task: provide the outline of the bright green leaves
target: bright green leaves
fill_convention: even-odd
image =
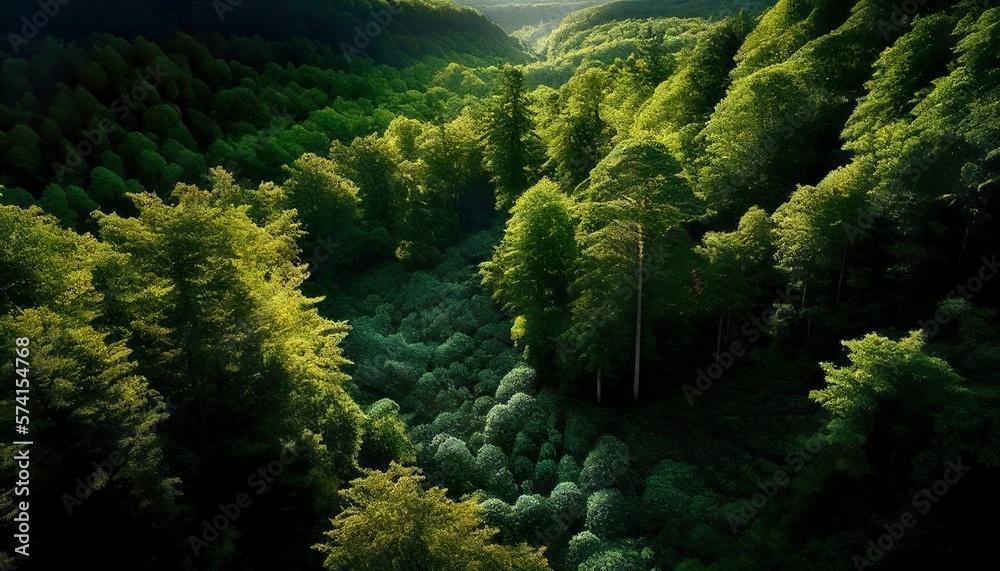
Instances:
[[[511,211],[503,239],[491,259],[482,265],[483,283],[494,289],[494,297],[503,304],[505,310],[519,319],[514,336],[516,340],[523,342],[532,362],[540,362],[551,357],[551,340],[557,338],[565,324],[564,308],[569,301],[569,287],[578,254],[574,236],[575,228],[570,212],[570,200],[559,192],[557,185],[547,179],[543,179],[519,198]]]
[[[741,278],[751,276],[754,283],[767,283],[766,277],[773,272],[774,249],[772,232],[774,225],[766,213],[760,208],[752,207],[741,219],[736,230],[732,232],[707,232],[703,238],[702,245],[696,247],[695,252],[704,258],[708,263],[703,280],[702,288],[708,299],[708,305],[723,312],[755,309],[755,301],[763,293],[759,288],[750,288]]]
[[[874,465],[889,463],[929,462],[929,466],[942,465],[956,454],[962,438],[948,436],[963,425],[969,404],[963,380],[942,360],[928,355],[924,347],[924,335],[914,332],[898,342],[875,334],[842,343],[849,351],[850,365],[838,367],[831,363],[822,363],[826,378],[826,388],[810,392],[810,396],[832,415],[828,428],[830,441],[845,451],[838,467],[855,474],[866,473]]]
[[[328,554],[325,565],[329,570],[376,571],[400,568],[428,571],[544,571],[549,568],[542,552],[523,544],[511,547],[490,543],[497,530],[482,525],[483,509],[473,500],[456,503],[447,498],[443,489],[437,487],[426,490],[422,487],[423,478],[418,469],[392,463],[386,472],[373,471],[351,483],[351,487],[341,492],[349,506],[332,520],[333,529],[328,532],[329,543],[315,546]]]
[[[577,295],[573,310],[573,328],[567,333],[566,342],[576,350],[586,369],[606,368],[613,373],[622,366],[617,359],[631,347],[637,351],[633,371],[638,371],[643,296],[651,296],[651,315],[662,316],[664,311],[676,307],[684,290],[685,270],[693,244],[682,225],[699,214],[699,204],[685,181],[678,176],[680,167],[663,144],[647,140],[637,140],[622,144],[599,164],[591,175],[589,184],[577,193],[577,210],[580,220],[577,236],[581,251],[580,267],[574,289]],[[635,344],[625,332],[633,327],[636,331]]]

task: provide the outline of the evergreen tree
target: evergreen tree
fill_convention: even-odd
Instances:
[[[520,197],[512,208],[503,239],[494,252],[493,258],[482,265],[483,283],[493,289],[493,295],[516,320],[511,338],[524,345],[529,361],[539,367],[551,362],[553,341],[559,337],[566,326],[564,310],[569,302],[569,287],[578,254],[574,235],[575,225],[570,213],[570,200],[560,193],[557,186],[548,179],[543,179]]]
[[[496,189],[496,203],[498,209],[506,209],[512,206],[518,196],[531,185],[539,155],[539,140],[534,131],[534,125],[528,108],[529,104],[525,91],[523,72],[517,67],[506,65],[502,70],[498,90],[492,97],[484,128],[486,147],[486,158]]]

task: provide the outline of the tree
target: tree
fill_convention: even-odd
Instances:
[[[331,159],[344,168],[346,177],[357,185],[365,220],[372,225],[380,226],[392,232],[396,232],[402,219],[406,195],[405,189],[395,175],[397,163],[394,159],[391,147],[386,140],[374,134],[361,138],[356,138],[348,147],[337,141],[333,143],[330,153]]]
[[[318,244],[338,244],[343,237],[347,235],[359,214],[358,188],[349,180],[339,174],[333,161],[308,152],[293,163],[284,167],[289,176],[283,187],[287,195],[289,206],[295,209],[307,233],[301,242],[306,252],[312,252]]]
[[[595,166],[610,150],[610,144],[613,131],[602,117],[603,90],[609,80],[607,72],[597,68],[592,68],[581,74],[574,75],[561,90],[565,102],[563,114],[546,129],[551,135],[547,134],[550,159],[556,179],[567,189],[572,190],[585,180]]]
[[[258,225],[247,215],[250,206],[227,202],[225,195],[180,185],[174,189],[172,206],[151,194],[132,194],[138,216],[105,215],[99,219],[100,236],[120,257],[102,264],[95,273],[104,296],[110,330],[135,337],[134,354],[140,371],[157,391],[171,395],[178,408],[166,433],[180,475],[191,490],[211,490],[220,479],[242,479],[295,444],[299,452],[282,483],[259,501],[300,511],[299,523],[275,525],[265,509],[241,517],[237,525],[242,538],[240,557],[249,556],[257,537],[280,535],[288,551],[260,553],[265,559],[291,557],[308,541],[305,530],[336,504],[335,491],[342,480],[356,473],[365,417],[345,390],[347,361],[341,346],[349,328],[345,322],[332,322],[320,316],[315,307],[317,300],[305,297],[299,289],[306,276],[306,268],[298,263],[296,241],[301,231],[292,211],[282,211],[264,225]],[[206,517],[218,508],[211,495],[192,494],[194,518]],[[219,554],[232,547],[221,543],[205,549]],[[199,458],[197,463],[181,462],[180,458]]]
[[[690,239],[680,225],[693,217],[697,206],[693,192],[679,176],[680,166],[661,143],[647,140],[637,140],[621,145],[596,168],[587,186],[578,193],[580,222],[578,236],[582,255],[580,276],[576,284],[580,294],[574,308],[574,319],[577,323],[600,319],[606,327],[623,328],[627,320],[621,310],[621,291],[634,284],[636,303],[634,327],[635,335],[633,369],[633,400],[638,401],[639,388],[644,289],[650,263],[662,264],[675,248],[669,243],[681,240],[681,251],[690,251]],[[602,366],[611,362],[611,356],[623,348],[606,343],[595,346],[591,340],[585,348],[585,358],[598,368],[598,384]]]
[[[598,439],[592,451],[588,454],[579,477],[579,483],[582,491],[587,494],[603,489],[616,486],[624,479],[629,469],[630,455],[627,446],[617,438],[611,435],[604,435]]]
[[[104,209],[109,210],[123,201],[128,190],[124,180],[119,176],[107,168],[99,166],[94,168],[90,174],[90,185],[88,189],[89,196]]]
[[[566,326],[565,308],[569,302],[569,285],[578,254],[574,233],[574,224],[570,211],[570,200],[560,193],[556,184],[547,179],[543,179],[519,198],[511,210],[511,217],[507,222],[504,237],[497,247],[491,260],[483,263],[480,270],[484,284],[493,289],[493,295],[516,320],[510,336],[515,340],[524,344],[529,361],[540,367],[552,358],[552,341],[562,333]]]
[[[975,447],[980,437],[966,428],[976,406],[966,382],[944,360],[929,355],[925,349],[924,332],[914,331],[898,342],[876,334],[870,334],[861,339],[842,342],[849,352],[850,365],[839,367],[831,363],[821,363],[826,376],[826,388],[810,391],[810,396],[832,415],[825,438],[832,451],[833,467],[855,478],[867,477],[901,492],[921,484],[950,460]]]
[[[473,500],[456,503],[447,498],[444,489],[434,487],[425,491],[420,484],[424,479],[417,468],[405,467],[393,462],[385,472],[373,471],[351,482],[351,487],[340,493],[349,506],[331,521],[333,529],[326,533],[330,541],[315,548],[328,554],[324,565],[329,570],[376,571],[403,569],[421,571],[544,571],[549,569],[542,550],[536,550],[524,544],[512,547],[490,543],[498,530],[482,525],[484,509]]]
[[[701,277],[703,281],[698,293],[710,311],[717,312],[719,321],[716,348],[716,355],[722,351],[723,322],[731,312],[739,314],[754,310],[759,304],[765,288],[776,280],[770,279],[775,273],[773,269],[775,251],[772,234],[774,225],[768,214],[758,207],[752,207],[740,220],[738,227],[734,232],[707,232],[701,243],[694,251],[708,262]],[[738,281],[732,280],[733,276],[739,276],[744,279]]]
[[[34,207],[28,210],[0,205],[0,332],[29,364],[16,364],[13,357],[0,368],[6,377],[28,379],[17,387],[29,389],[26,395],[12,391],[0,398],[0,405],[13,412],[16,404],[31,410],[32,458],[59,458],[58,462],[31,465],[31,526],[41,539],[32,543],[31,554],[51,562],[46,538],[67,533],[60,545],[77,553],[98,541],[107,526],[122,524],[121,537],[149,546],[155,553],[165,554],[163,536],[178,532],[178,482],[164,457],[164,439],[154,428],[169,416],[164,398],[141,374],[127,342],[103,330],[104,313],[103,298],[95,276],[96,266],[118,255],[91,236],[61,229],[55,218]],[[15,455],[22,447],[3,444],[0,470],[14,474],[18,468]],[[149,552],[139,557],[121,556],[129,565],[139,567]],[[84,483],[76,489],[66,484],[78,475]],[[153,530],[148,522],[155,521],[160,531]],[[30,370],[16,373],[23,366]]]
[[[506,209],[513,205],[519,195],[531,185],[532,173],[540,155],[539,139],[535,133],[532,119],[528,109],[529,104],[525,92],[523,73],[518,67],[507,65],[502,70],[498,89],[491,99],[485,127],[486,157],[496,188],[496,209]]]
[[[658,84],[654,93],[643,106],[633,127],[636,131],[659,134],[666,144],[684,155],[685,166],[696,157],[694,150],[691,145],[695,136],[705,125],[717,103],[723,98],[730,83],[729,74],[734,64],[733,58],[748,30],[752,25],[748,16],[742,12],[715,26],[700,36],[697,45],[690,51],[682,56],[680,67],[667,81]]]

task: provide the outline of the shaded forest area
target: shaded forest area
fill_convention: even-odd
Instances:
[[[31,495],[20,498],[17,435],[1,443],[4,526],[11,538],[30,500],[30,557],[4,541],[0,566],[40,570],[91,559],[121,569],[215,569],[676,571],[903,569],[918,563],[962,568],[986,557],[993,532],[974,515],[998,510],[1000,363],[995,216],[1000,210],[1000,4],[991,0],[925,2],[789,0],[730,11],[732,3],[625,0],[572,13],[527,44],[476,13],[443,0],[252,3],[153,2],[119,11],[64,4],[39,34],[0,52],[0,334],[2,375],[31,391],[0,393],[1,421],[18,427],[18,406],[30,410]],[[16,22],[36,8],[4,6],[2,22]]]

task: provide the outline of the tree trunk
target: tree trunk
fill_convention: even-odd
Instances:
[[[848,244],[845,244],[839,276],[835,301],[835,304],[839,304],[839,300],[841,292],[841,289],[846,262],[847,255],[848,249]]]
[[[796,347],[797,345],[801,323],[801,319],[805,305],[807,289],[807,285],[804,281],[803,286],[801,303],[795,319],[795,326],[793,332],[792,343],[792,347]]]
[[[644,276],[643,275],[644,245],[642,233],[642,225],[639,223],[638,244],[639,261],[638,280],[637,315],[635,341],[635,357],[634,370],[633,393],[633,401],[637,403],[639,392],[640,354],[642,311],[643,287]]]

